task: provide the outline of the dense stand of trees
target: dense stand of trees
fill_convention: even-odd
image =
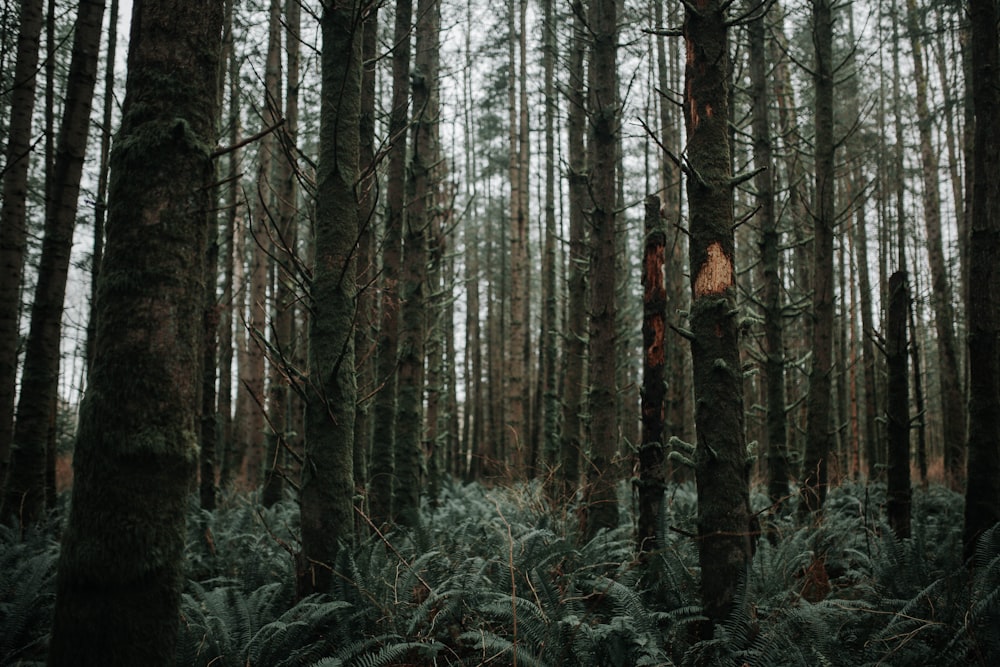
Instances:
[[[73,486],[59,575],[52,661],[70,663],[74,643],[104,641],[121,664],[167,656],[176,628],[185,502],[196,483],[206,510],[234,491],[258,493],[264,506],[291,497],[301,505],[301,541],[294,550],[299,596],[330,590],[341,550],[363,534],[416,525],[447,477],[501,485],[540,480],[552,513],[577,508],[588,539],[617,528],[628,506],[622,483],[634,469],[639,552],[656,551],[668,482],[696,481],[704,639],[732,613],[759,537],[797,503],[799,520],[821,523],[828,488],[850,476],[888,485],[888,525],[902,539],[910,534],[911,465],[922,483],[944,483],[966,494],[965,556],[1000,516],[1000,359],[997,346],[1000,234],[997,17],[996,1],[883,3],[581,0],[568,3],[372,2],[134,0],[123,107],[116,109],[117,1],[105,32],[103,0],[81,0],[72,19],[27,0],[15,7],[18,29],[2,32],[0,126],[5,141],[0,229],[0,520],[24,530],[58,505],[55,492]],[[155,626],[157,643],[142,647],[101,634],[113,622],[140,634]],[[771,506],[754,514],[749,489],[766,482]],[[93,99],[101,72],[105,82],[100,106]],[[71,455],[74,475],[54,472]],[[94,225],[77,209],[94,203]],[[85,258],[72,243],[89,234]]]

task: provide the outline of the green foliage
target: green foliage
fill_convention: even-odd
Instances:
[[[0,665],[15,665],[44,664],[44,660],[55,594],[55,578],[58,548],[52,536],[55,531],[52,522],[46,522],[30,529],[22,540],[19,528],[0,524]]]
[[[437,508],[424,507],[420,527],[372,537],[340,552],[330,592],[295,601],[292,552],[297,549],[298,511],[290,500],[266,510],[246,498],[230,498],[216,512],[202,512],[192,502],[189,518],[188,571],[191,579],[183,597],[176,665],[366,667],[397,665],[632,665],[993,665],[1000,656],[1000,527],[983,535],[971,567],[961,561],[962,498],[936,487],[914,492],[913,538],[898,540],[883,522],[884,488],[850,484],[831,490],[820,525],[800,525],[793,510],[769,520],[731,617],[715,627],[711,638],[699,639],[705,620],[700,608],[696,493],[692,484],[668,487],[659,523],[661,550],[637,561],[629,518],[623,514],[620,528],[581,543],[577,515],[550,509],[538,484],[493,489],[447,482]],[[58,527],[53,521],[21,537],[15,529],[0,526],[0,664],[40,664],[44,658],[54,590]],[[767,509],[766,496],[755,494],[752,502],[758,512]]]

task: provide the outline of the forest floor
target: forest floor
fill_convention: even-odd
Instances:
[[[914,489],[913,538],[898,540],[884,521],[884,486],[846,483],[831,490],[822,522],[800,525],[792,508],[768,520],[734,613],[708,640],[696,638],[701,616],[693,484],[671,486],[661,518],[662,548],[645,561],[635,558],[632,498],[621,485],[621,527],[581,544],[576,508],[550,509],[537,484],[503,487],[450,483],[434,507],[425,506],[419,529],[370,536],[342,550],[334,589],[327,595],[295,600],[293,556],[298,535],[298,508],[291,499],[265,509],[251,496],[231,495],[217,511],[204,512],[191,503],[187,557],[189,583],[183,597],[176,665],[225,667],[428,665],[531,665],[624,667],[646,665],[1000,665],[1000,528],[984,535],[971,568],[961,561],[962,497],[938,485]],[[43,664],[50,625],[60,525],[58,515],[22,536],[14,528],[0,527],[0,665]],[[756,510],[765,512],[769,501],[759,490],[751,499]]]

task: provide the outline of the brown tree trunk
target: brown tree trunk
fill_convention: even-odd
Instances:
[[[733,189],[728,130],[729,108],[728,82],[729,67],[727,18],[723,2],[713,0],[696,10],[688,5],[684,25],[684,36],[688,54],[684,102],[688,152],[687,189],[690,212],[690,259],[692,292],[691,339],[695,386],[697,447],[694,460],[698,498],[698,531],[702,602],[708,620],[702,636],[711,637],[711,627],[725,619],[732,609],[739,586],[744,582],[752,550],[749,496],[749,468],[745,444],[741,368],[738,335],[734,260]]]
[[[618,435],[616,379],[617,375],[616,230],[616,154],[619,112],[617,93],[617,0],[591,0],[588,15],[589,27],[592,35],[590,64],[588,72],[589,153],[591,158],[589,177],[590,272],[589,331],[589,455],[587,463],[587,484],[585,492],[586,534],[590,540],[602,529],[611,529],[618,525],[617,474]]]
[[[35,101],[36,79],[41,30],[43,23],[43,0],[22,0],[20,4],[20,26],[10,103],[11,113],[3,172],[3,201],[0,213],[0,486],[5,482],[13,433],[21,304],[21,281],[27,236],[26,219],[27,181],[31,150],[31,130]]]
[[[585,375],[587,351],[586,338],[587,252],[585,211],[587,204],[587,167],[584,141],[586,122],[586,104],[584,72],[584,62],[586,38],[584,17],[585,7],[581,0],[573,2],[573,36],[569,52],[567,138],[568,143],[569,237],[569,249],[567,287],[568,297],[567,312],[563,417],[560,475],[563,501],[569,502],[576,493],[579,482],[582,449]]]
[[[73,499],[60,555],[49,665],[173,665],[184,573],[185,520],[197,457],[197,421],[205,243],[212,205],[209,195],[214,176],[210,149],[216,145],[218,62],[222,29],[222,3],[181,0],[148,0],[134,5],[128,75],[121,128],[112,151],[106,250],[99,288],[95,357],[87,395],[83,403],[75,452]]]
[[[664,436],[666,321],[666,296],[664,266],[666,231],[658,197],[651,195],[645,201],[645,230],[642,275],[644,315],[642,328],[643,344],[643,374],[641,400],[642,428],[642,442],[638,454],[639,481],[638,500],[639,505],[637,547],[640,552],[655,551],[659,546],[657,528],[666,480],[664,448]]]
[[[103,0],[82,0],[79,7],[63,115],[58,138],[51,199],[47,202],[45,229],[24,364],[6,488],[1,516],[5,521],[17,516],[23,525],[34,523],[45,508],[46,450],[52,407],[58,388],[61,320],[90,118],[97,68],[104,4]]]
[[[813,210],[814,228],[814,263],[811,349],[812,361],[809,384],[807,433],[803,465],[800,509],[802,513],[817,512],[822,508],[827,493],[828,467],[832,449],[832,434],[830,429],[833,362],[834,298],[833,243],[835,220],[835,187],[833,123],[834,119],[833,4],[831,0],[816,0],[813,4],[813,39],[815,47],[814,77],[815,95],[815,190]]]
[[[786,434],[783,316],[781,298],[782,286],[779,262],[780,237],[775,209],[772,146],[770,130],[770,101],[767,89],[767,62],[765,44],[765,16],[761,15],[749,24],[750,47],[749,51],[754,115],[753,119],[754,165],[758,172],[755,178],[756,199],[759,207],[761,260],[763,277],[762,296],[764,311],[765,348],[766,352],[765,373],[767,417],[767,463],[768,493],[775,510],[785,501],[789,491],[789,465]]]
[[[375,525],[380,527],[392,521],[394,514],[392,505],[393,489],[396,483],[395,458],[395,421],[396,415],[400,296],[398,286],[402,255],[402,230],[404,222],[407,142],[411,34],[412,30],[412,0],[398,0],[395,4],[395,17],[392,58],[392,103],[388,125],[389,149],[386,182],[385,230],[382,244],[381,319],[377,342],[378,355],[376,377],[379,387],[373,407],[373,445],[369,478],[371,516]]]

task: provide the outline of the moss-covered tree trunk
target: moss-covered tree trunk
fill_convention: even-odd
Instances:
[[[616,488],[618,479],[616,459],[618,451],[616,335],[617,319],[616,286],[616,181],[617,135],[619,128],[617,85],[617,0],[591,0],[588,15],[592,37],[590,66],[588,72],[589,90],[588,107],[590,126],[588,150],[592,159],[589,177],[589,219],[591,234],[590,254],[589,399],[590,429],[586,495],[586,534],[592,538],[600,529],[616,527],[618,523],[618,506]]]
[[[20,28],[10,101],[10,119],[3,172],[3,200],[0,212],[0,487],[5,482],[13,429],[19,342],[19,322],[21,298],[21,280],[27,236],[26,219],[27,179],[30,156],[32,118],[35,104],[36,79],[41,30],[43,23],[43,2],[39,0],[21,0],[20,5]]]
[[[376,378],[379,388],[373,407],[373,441],[369,480],[371,517],[376,526],[385,525],[393,520],[392,495],[396,483],[395,464],[395,423],[397,392],[398,338],[400,305],[398,284],[402,257],[402,230],[405,214],[405,197],[410,55],[412,24],[412,0],[398,0],[395,4],[394,32],[392,56],[392,97],[388,128],[389,148],[386,182],[386,205],[382,252],[381,281],[381,319],[377,339],[378,352]]]
[[[406,526],[418,525],[423,476],[423,409],[424,375],[428,270],[428,237],[436,211],[437,187],[434,171],[439,155],[437,144],[438,105],[437,74],[439,58],[440,6],[438,0],[418,0],[415,36],[415,74],[411,77],[413,106],[412,149],[407,186],[410,198],[405,227],[402,275],[402,302],[396,430],[396,460],[398,483],[393,501],[398,521]]]
[[[567,120],[569,247],[567,286],[567,309],[563,414],[563,424],[560,447],[560,479],[563,500],[568,502],[575,494],[579,483],[582,440],[583,395],[587,352],[586,335],[587,256],[585,215],[587,190],[587,171],[585,147],[586,107],[584,72],[585,43],[584,4],[578,0],[573,3],[573,35],[568,55]]]
[[[63,115],[58,137],[50,199],[46,203],[45,227],[25,356],[6,486],[1,514],[4,521],[17,516],[25,525],[38,519],[45,507],[47,444],[58,387],[61,324],[68,272],[96,78],[104,4],[104,0],[84,0],[79,5]]]
[[[753,19],[748,26],[750,69],[753,103],[752,129],[754,146],[754,166],[758,171],[754,181],[757,202],[759,207],[761,270],[763,279],[762,296],[766,356],[765,371],[767,418],[767,474],[769,499],[777,506],[784,502],[789,490],[789,460],[787,448],[785,394],[783,314],[781,296],[783,289],[780,271],[779,254],[780,238],[775,207],[772,144],[770,122],[770,99],[767,87],[767,62],[765,14]]]
[[[354,189],[358,174],[360,134],[359,126],[362,70],[360,1],[355,0],[341,5],[324,5],[321,21],[323,43],[321,56],[322,78],[319,163],[317,167],[315,261],[310,298],[312,316],[309,333],[309,383],[306,413],[306,441],[300,492],[302,544],[298,591],[300,595],[328,590],[339,546],[353,542],[353,451],[356,387],[353,329],[356,297],[356,244],[358,228],[358,204]]]
[[[887,513],[890,525],[898,537],[908,537],[910,533],[911,498],[910,477],[910,428],[907,349],[907,323],[909,299],[906,271],[897,271],[890,276],[886,334],[886,350],[888,377],[887,396],[888,469],[887,474]]]
[[[188,496],[198,456],[198,402],[204,258],[213,167],[210,154],[216,142],[218,60],[221,40],[222,3],[185,0],[148,0],[134,4],[122,126],[112,152],[106,251],[99,288],[95,357],[81,414],[75,454],[73,498],[59,563],[49,665],[173,665],[183,579],[182,566]]]
[[[803,462],[800,512],[806,514],[821,510],[827,492],[829,459],[832,451],[833,434],[831,430],[834,312],[833,242],[835,219],[835,191],[833,106],[834,102],[833,6],[832,0],[815,0],[812,4],[812,29],[815,52],[813,67],[813,80],[815,91],[815,188],[812,212],[814,223],[814,252],[813,259],[811,332],[810,347],[812,355],[807,406],[807,429]]]
[[[975,110],[974,165],[973,193],[969,251],[970,268],[967,300],[970,377],[969,428],[965,517],[963,539],[966,558],[974,553],[977,537],[1000,520],[1000,495],[996,490],[1000,477],[1000,337],[1000,303],[1000,185],[1000,117],[996,114],[1000,105],[1000,50],[996,37],[998,10],[994,0],[970,0],[971,25],[972,79],[968,84],[972,88]]]
[[[749,474],[745,441],[734,266],[733,191],[728,130],[729,106],[729,66],[726,3],[714,0],[687,7],[684,25],[687,54],[684,106],[688,145],[687,191],[690,211],[691,323],[697,445],[694,458],[698,499],[698,537],[703,607],[711,625],[722,621],[731,610],[751,557]]]
[[[642,332],[644,353],[641,401],[642,441],[638,454],[639,474],[639,508],[637,545],[640,552],[654,551],[658,546],[657,524],[664,492],[666,477],[664,449],[666,342],[666,310],[667,296],[665,287],[664,262],[666,239],[665,222],[661,215],[659,197],[651,195],[646,198],[644,226],[645,232],[641,282],[643,287],[643,317]]]

